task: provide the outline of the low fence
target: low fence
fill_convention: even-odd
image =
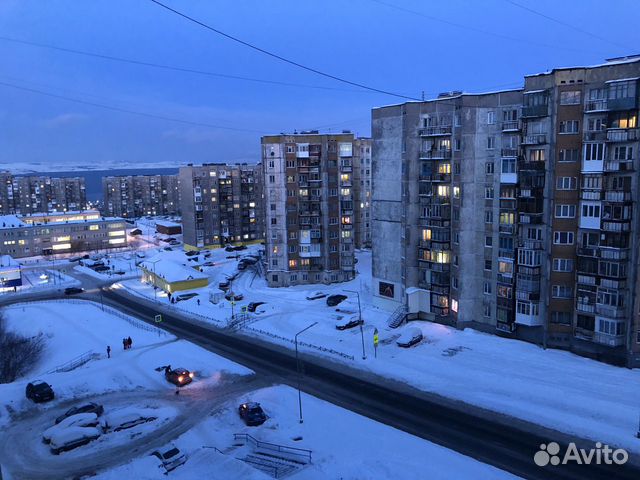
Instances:
[[[242,433],[240,434],[234,434],[234,440],[243,440],[247,443],[251,443],[257,448],[268,450],[282,454],[291,455],[297,457],[305,464],[311,462],[312,452],[311,450],[292,447],[257,440],[249,434]]]
[[[92,359],[99,355],[91,350],[76,357],[69,361],[59,365],[50,370],[44,373],[49,374],[65,372],[68,372],[83,365],[88,362]]]

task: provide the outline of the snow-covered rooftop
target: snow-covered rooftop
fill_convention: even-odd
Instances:
[[[177,262],[178,261],[164,259],[161,255],[159,255],[141,263],[140,267],[150,272],[152,272],[157,276],[162,278],[168,282],[175,282],[196,279],[208,279],[207,275],[198,271],[193,268]]]

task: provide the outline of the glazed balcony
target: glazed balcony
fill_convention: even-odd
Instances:
[[[521,145],[541,145],[547,143],[547,133],[537,134],[526,135],[522,137]]]
[[[548,116],[548,105],[535,105],[531,106],[524,106],[522,109],[522,118],[531,118]]]
[[[452,125],[442,125],[438,126],[432,126],[426,127],[419,129],[419,135],[422,137],[438,136],[451,135],[452,131]]]
[[[433,149],[431,150],[420,150],[420,160],[434,160],[451,159],[451,149]]]
[[[512,121],[508,121],[502,122],[502,131],[505,132],[513,132],[521,130],[521,124],[520,120],[514,120]]]

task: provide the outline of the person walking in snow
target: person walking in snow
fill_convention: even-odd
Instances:
[[[126,350],[127,348],[127,339],[125,338],[124,337],[122,341],[123,345],[123,349]]]
[[[131,349],[132,345],[132,340],[130,336],[127,338],[128,348]]]
[[[200,303],[200,299],[197,299],[197,304],[199,307]]]
[[[110,358],[111,348],[108,344],[107,348],[107,352],[108,358]]]

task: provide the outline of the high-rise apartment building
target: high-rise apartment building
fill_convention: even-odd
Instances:
[[[369,138],[356,138],[354,142],[353,170],[355,190],[354,192],[355,248],[371,248],[371,190],[371,146],[372,140]]]
[[[28,215],[34,213],[61,212],[83,210],[86,206],[86,193],[84,177],[65,177],[61,178],[46,176],[15,176],[6,171],[0,173],[0,214],[16,214]]]
[[[251,243],[262,240],[264,236],[262,209],[262,194],[260,180],[260,165],[237,164],[233,165],[221,164],[205,164],[201,166],[188,165],[180,168],[179,178],[180,182],[183,237],[185,248],[194,249],[221,247],[228,243]]]
[[[352,133],[332,134],[319,134],[316,130],[288,135],[284,134],[262,137],[262,160],[264,183],[264,199],[267,266],[267,281],[270,286],[285,286],[296,284],[341,282],[354,278],[354,255],[355,225],[354,204],[357,198],[354,171],[354,151],[357,142]]]
[[[178,175],[133,175],[131,176],[108,176],[102,178],[103,200],[102,210],[105,215],[129,218],[135,218],[150,215],[180,215],[180,193]]]
[[[638,219],[638,80],[640,76],[640,57],[614,59],[594,67],[560,68],[542,74],[526,76],[524,89],[475,96],[453,92],[432,101],[407,103],[373,110],[373,269],[375,302],[394,311],[393,320],[419,318],[462,327],[469,326],[572,351],[608,361],[636,366],[640,364],[640,340],[637,293],[639,224]]]

